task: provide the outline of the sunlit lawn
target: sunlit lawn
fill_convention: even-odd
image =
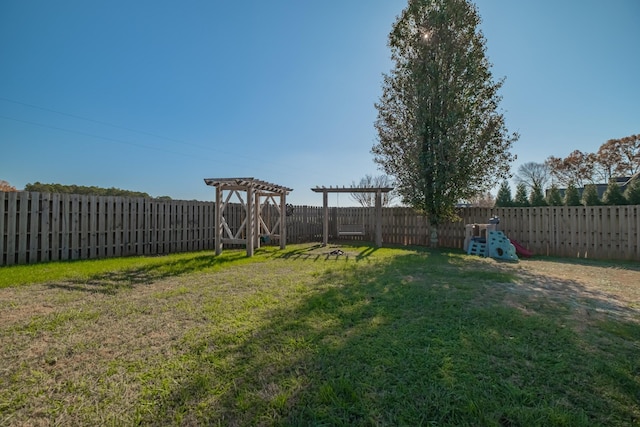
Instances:
[[[624,426],[640,424],[640,272],[633,264],[565,261],[549,259],[504,263],[454,252],[409,248],[373,248],[365,246],[342,246],[343,256],[328,255],[332,248],[296,244],[283,251],[265,247],[249,260],[242,251],[226,251],[218,258],[207,252],[157,257],[59,263],[0,268],[0,425],[351,425]]]

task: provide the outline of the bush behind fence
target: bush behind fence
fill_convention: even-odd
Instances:
[[[152,199],[18,192],[0,192],[0,265],[22,264],[51,261],[159,254],[214,249],[214,202],[160,200]],[[538,254],[571,257],[640,260],[640,205],[628,206],[550,207],[520,208],[460,208],[460,221],[440,226],[440,246],[448,248],[462,248],[465,236],[465,224],[484,223],[493,215],[502,218],[499,227],[509,237]],[[429,246],[429,224],[425,217],[406,207],[383,208],[382,228],[384,244]],[[292,215],[286,218],[287,243],[321,242],[322,238],[322,207],[295,206]],[[373,208],[329,208],[329,235],[334,238],[340,225],[357,224],[365,226],[365,235],[341,238],[356,241],[374,241],[375,213]],[[224,215],[234,234],[242,223],[245,213],[240,204],[228,204]],[[276,208],[270,205],[263,208],[263,219],[270,228],[278,219]]]

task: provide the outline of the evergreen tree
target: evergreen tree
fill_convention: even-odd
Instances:
[[[582,205],[580,195],[578,190],[572,181],[570,182],[565,190],[564,205],[569,206],[578,206]]]
[[[534,186],[529,196],[529,205],[532,206],[547,206],[547,203],[543,194],[542,189],[538,186]]]
[[[513,206],[513,201],[511,193],[511,189],[509,184],[507,180],[504,180],[501,185],[497,193],[495,207],[508,207]]]
[[[562,197],[558,188],[554,183],[550,188],[547,194],[546,199],[547,204],[551,206],[562,206],[563,202]]]
[[[623,193],[619,185],[615,179],[610,179],[606,190],[603,196],[603,203],[607,205],[624,205],[629,204]]]
[[[529,207],[529,201],[528,197],[526,184],[520,182],[516,187],[516,192],[514,202],[514,206],[521,207]]]
[[[485,40],[479,28],[480,20],[477,8],[471,0],[409,0],[408,5],[397,19],[389,36],[389,45],[394,67],[384,78],[381,97],[376,106],[378,114],[375,124],[379,141],[372,149],[375,161],[381,165],[387,174],[394,177],[399,194],[403,202],[426,214],[431,226],[431,244],[437,245],[438,225],[456,218],[455,205],[460,200],[468,200],[492,188],[498,181],[507,177],[510,163],[515,157],[508,151],[518,136],[507,132],[503,115],[498,110],[502,80],[495,82],[491,73],[491,65],[485,55]]]
[[[586,206],[593,206],[602,205],[598,195],[597,188],[594,184],[587,184],[584,189],[582,196],[582,204]]]
[[[634,205],[640,205],[640,177],[635,177],[629,184],[624,194],[629,204]]]

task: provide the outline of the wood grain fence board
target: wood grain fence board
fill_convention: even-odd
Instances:
[[[153,236],[153,230],[155,225],[153,222],[153,214],[154,204],[152,200],[147,200],[145,204],[144,214],[146,219],[144,220],[145,226],[144,230],[145,238],[145,247],[144,254],[146,255],[155,253],[155,240]]]
[[[60,209],[60,199],[59,194],[51,194],[50,205],[51,214],[50,229],[50,254],[49,261],[55,261],[59,260],[60,256]]]
[[[7,264],[6,258],[7,258],[5,245],[7,232],[5,227],[7,222],[6,216],[7,218],[8,197],[8,193],[0,191],[0,266]]]
[[[136,247],[136,255],[144,255],[146,246],[145,223],[146,200],[141,198],[137,198],[138,202],[136,206]]]
[[[27,258],[29,263],[34,263],[38,261],[38,253],[39,235],[41,215],[39,211],[40,193],[29,193],[28,212],[28,226],[29,230],[28,243],[28,251]]]
[[[79,259],[79,242],[80,238],[79,221],[79,196],[73,194],[69,196],[69,200],[68,204],[69,210],[68,214],[69,216],[70,233],[69,242],[69,258],[73,260]]]
[[[88,195],[81,195],[78,200],[80,212],[79,213],[79,232],[80,236],[79,241],[79,252],[78,257],[81,259],[85,259],[90,258],[89,251],[90,240],[89,229],[90,204],[89,201],[90,199]]]
[[[127,255],[135,255],[139,254],[138,249],[138,241],[137,243],[138,235],[138,215],[137,217],[139,199],[135,198],[130,199],[129,219],[129,239]]]
[[[28,248],[28,237],[29,225],[28,221],[29,217],[29,193],[25,192],[20,192],[18,196],[18,210],[19,214],[18,225],[18,236],[16,237],[18,240],[18,263],[23,264],[27,262]]]
[[[51,218],[50,205],[51,197],[50,193],[43,193],[41,197],[40,204],[41,226],[39,233],[39,256],[38,261],[46,262],[50,260],[50,226]]]
[[[113,234],[114,238],[113,243],[113,256],[117,257],[122,255],[122,202],[122,198],[114,198],[113,203],[113,230],[114,230]]]
[[[6,236],[6,265],[13,265],[17,262],[16,255],[17,251],[16,244],[16,234],[17,230],[16,227],[18,197],[18,193],[14,192],[8,192],[8,203],[6,227],[7,232]]]
[[[628,214],[628,218],[629,240],[628,247],[625,259],[640,259],[640,205],[636,205],[634,206],[629,206]]]
[[[640,260],[640,205],[636,205],[634,208],[635,226],[635,237],[636,235],[635,244],[635,252],[634,252],[636,260]]]

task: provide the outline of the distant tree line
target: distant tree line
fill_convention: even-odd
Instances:
[[[538,187],[533,187],[530,192],[527,185],[521,182],[517,184],[515,196],[512,197],[511,190],[508,182],[504,181],[497,192],[495,207],[524,207],[547,206],[570,206],[623,205],[635,205],[640,204],[640,177],[635,177],[629,184],[624,192],[616,180],[610,180],[601,199],[595,184],[586,184],[581,195],[578,188],[572,183],[567,186],[563,195],[557,185],[552,185],[544,195]]]
[[[587,153],[575,150],[565,158],[549,157],[545,162],[550,174],[559,185],[567,186],[571,183],[578,187],[584,187],[588,184],[594,184],[598,182],[605,183],[616,177],[632,176],[640,171],[640,134],[637,134],[618,139],[611,139],[601,145],[597,153]]]
[[[514,178],[517,185],[515,196],[511,196],[511,190],[506,180],[501,186],[496,197],[496,206],[501,207],[513,206],[518,207],[534,206],[585,205],[613,205],[640,204],[640,134],[617,139],[611,139],[601,145],[597,153],[585,153],[575,149],[565,158],[550,157],[543,163],[528,162],[520,166]],[[620,179],[634,177],[623,192],[621,185],[626,183]],[[602,194],[605,184],[607,189]]]
[[[33,192],[64,194],[93,195],[98,196],[136,197],[143,198],[152,198],[148,193],[132,191],[115,188],[105,188],[94,186],[66,185],[53,183],[49,184],[35,182],[26,185],[24,191]],[[171,199],[167,196],[162,196],[157,199]]]

